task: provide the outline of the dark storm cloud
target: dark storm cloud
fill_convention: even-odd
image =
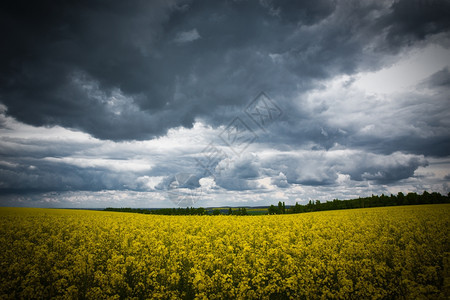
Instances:
[[[247,154],[235,159],[225,159],[220,162],[216,168],[215,180],[218,185],[228,190],[251,190],[256,189],[260,186],[252,180],[260,178],[260,164],[258,159],[255,155]]]
[[[436,157],[445,157],[450,155],[450,133],[449,129],[450,107],[449,88],[450,76],[447,67],[426,78],[414,88],[392,94],[385,100],[374,101],[371,95],[360,93],[352,94],[353,89],[345,87],[336,89],[310,100],[303,97],[295,100],[295,106],[284,108],[287,113],[298,118],[283,118],[274,123],[267,134],[259,134],[259,142],[266,143],[266,147],[277,149],[282,151],[299,148],[304,148],[312,150],[329,150],[337,145],[350,149],[354,149],[387,155],[400,151],[406,153]],[[319,87],[312,92],[320,92],[327,89]]]
[[[1,185],[0,194],[14,194],[55,191],[97,191],[115,189],[128,190],[143,190],[136,180],[140,172],[123,172],[112,171],[104,167],[83,167],[56,161],[38,159],[28,159],[23,157],[19,160],[12,160],[0,163],[0,179]]]
[[[79,190],[100,190],[107,187],[102,181],[104,180],[103,174],[97,170],[86,171],[73,166],[65,165],[58,165],[51,163],[47,163],[40,161],[37,163],[38,167],[34,166],[32,161],[21,160],[20,164],[9,163],[0,167],[0,180],[2,183],[1,193],[5,194],[12,193],[22,193],[56,191]]]
[[[281,0],[241,1],[47,1],[33,2],[16,0],[0,2],[0,31],[3,43],[0,52],[0,179],[0,193],[4,195],[35,193],[85,191],[90,192],[113,191],[165,193],[175,181],[181,187],[250,195],[275,192],[296,194],[300,187],[346,190],[367,183],[390,186],[415,179],[428,162],[429,157],[448,157],[450,146],[448,93],[450,77],[446,62],[433,74],[411,89],[382,96],[372,96],[356,87],[359,75],[388,68],[416,50],[425,49],[432,44],[448,49],[449,31],[449,1],[443,1],[285,1]],[[222,130],[236,117],[241,118],[258,137],[243,154],[235,155],[220,138]],[[272,124],[261,129],[244,112],[247,104],[262,91],[266,92],[283,112]],[[204,178],[205,173],[194,160],[209,142],[231,153],[227,159],[216,162],[214,178]],[[190,181],[179,184],[180,174],[191,174]],[[344,75],[348,78],[337,87],[332,84]]]
[[[448,6],[432,3],[426,7],[425,14],[415,19],[417,12],[404,1],[395,3],[390,11],[382,2],[288,1],[160,1],[144,2],[100,1],[31,2],[27,1],[2,1],[0,23],[4,46],[1,51],[1,74],[0,101],[7,105],[9,114],[24,122],[35,125],[58,125],[80,129],[100,138],[117,140],[142,139],[165,133],[167,129],[178,126],[190,127],[197,117],[215,125],[225,124],[250,99],[262,90],[269,91],[284,102],[289,111],[293,95],[312,88],[315,79],[322,79],[339,74],[380,67],[384,49],[400,51],[404,47],[433,34],[447,31],[449,24],[443,16]],[[389,34],[386,40],[382,35],[386,30]],[[368,50],[371,43],[376,50]],[[119,98],[120,105],[112,101]]]
[[[437,0],[401,0],[393,3],[391,13],[381,18],[383,26],[390,24],[389,28],[387,38],[391,46],[407,45],[417,40],[423,40],[428,36],[436,33],[448,31],[450,24],[450,2]]]
[[[139,115],[126,113],[118,119],[101,100],[108,98],[113,88],[119,88],[126,93],[152,99],[145,104],[149,107],[161,108],[165,100],[170,81],[165,79],[161,60],[156,60],[151,69],[159,69],[159,72],[149,72],[149,66],[144,56],[154,37],[159,34],[158,29],[170,4],[154,2],[152,6],[140,3],[130,5],[119,2],[51,2],[7,1],[2,3],[2,34],[5,38],[7,47],[2,47],[2,74],[1,99],[8,107],[8,112],[20,120],[35,125],[51,125],[58,124],[82,129],[97,136],[125,139],[134,131],[140,137],[143,129],[137,126],[146,125],[146,130],[159,132],[156,124],[160,120],[145,120]],[[99,86],[93,93],[101,94],[96,97],[85,87],[90,84]]]
[[[222,161],[216,169],[215,182],[221,187],[228,190],[257,190],[261,193],[261,185],[254,179],[260,179],[264,177],[269,177],[272,184],[280,188],[286,188],[292,185],[311,186],[336,186],[340,184],[338,180],[340,175],[345,175],[355,182],[369,181],[375,184],[393,184],[402,180],[413,177],[416,170],[420,167],[427,167],[428,161],[422,156],[406,154],[397,152],[387,156],[357,151],[339,150],[327,151],[323,151],[282,152],[267,156],[247,155],[232,161]]]
[[[282,184],[297,184],[317,186],[336,185],[339,174],[348,174],[352,180],[359,181],[370,180],[382,184],[390,184],[413,176],[418,167],[423,166],[427,166],[428,162],[421,156],[408,155],[400,153],[394,153],[388,156],[382,156],[366,153],[359,151],[334,151],[330,152],[320,151],[313,151],[298,155],[286,154],[278,155],[264,161],[261,165],[268,175],[277,174],[273,177],[276,184],[283,178]]]
[[[20,159],[24,157],[38,159],[48,157],[61,157],[68,156],[74,152],[82,150],[86,150],[95,145],[82,144],[74,142],[60,142],[56,144],[52,142],[31,140],[8,137],[0,137],[0,156],[4,159]]]

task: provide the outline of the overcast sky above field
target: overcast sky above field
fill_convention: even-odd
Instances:
[[[0,206],[81,207],[173,207],[180,201],[180,205],[213,206],[265,205],[284,201],[289,204],[318,200],[345,199],[384,193],[435,191],[448,194],[450,186],[450,2],[434,0],[368,1],[279,1],[273,0],[245,1],[23,1],[1,1],[0,8],[1,53],[0,65]]]

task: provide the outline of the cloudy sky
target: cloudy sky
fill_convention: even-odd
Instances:
[[[0,57],[0,206],[76,207],[173,207],[177,205],[214,206],[266,205],[283,201],[287,204],[304,203],[311,199],[328,200],[382,194],[433,191],[448,194],[450,186],[450,2],[437,0],[363,1],[294,0],[162,1],[5,1],[0,3],[0,28],[2,39]]]

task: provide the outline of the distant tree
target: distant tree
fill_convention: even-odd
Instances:
[[[423,204],[428,204],[432,203],[431,198],[431,194],[426,191],[424,191],[422,195],[420,203]]]
[[[293,213],[298,213],[303,212],[303,205],[299,205],[298,202],[296,202],[294,207],[293,208]]]
[[[364,202],[364,198],[360,198],[359,196],[358,201],[358,206],[362,208],[364,208],[365,204]]]
[[[417,198],[418,195],[415,193],[414,193],[411,192],[406,195],[406,201],[407,203],[405,204],[412,205],[417,204],[417,200],[418,196]]]
[[[313,200],[309,200],[308,204],[307,205],[307,211],[309,212],[313,211],[314,207],[314,205],[312,201]]]
[[[295,206],[287,209],[284,202],[278,202],[278,206],[271,205],[268,208],[268,214],[296,213],[311,212],[321,210],[329,210],[371,207],[376,207],[390,205],[404,205],[427,204],[450,203],[450,192],[446,196],[436,192],[429,193],[425,190],[423,194],[409,193],[406,196],[400,192],[396,195],[386,196],[383,194],[379,196],[372,194],[370,197],[346,200],[342,200],[336,199],[322,203],[318,200],[314,201],[310,200],[307,205],[301,205],[296,202]],[[145,214],[166,215],[204,215],[208,212],[202,207],[198,208],[191,207],[183,208],[169,208],[153,209],[131,208],[127,207],[117,208],[107,207],[104,211],[111,211],[137,213]],[[232,208],[228,208],[228,215],[248,215],[246,208],[239,208],[233,211]],[[210,215],[220,214],[221,210],[214,210]]]
[[[268,212],[270,215],[275,214],[279,213],[278,212],[277,208],[273,205],[270,205],[269,209],[268,207]]]
[[[317,211],[320,211],[321,209],[321,204],[320,200],[316,200],[314,206],[315,204],[315,209],[313,210]]]
[[[382,195],[380,197],[380,201],[382,206],[385,206],[389,204],[389,199],[386,195],[385,196],[383,192]]]
[[[219,209],[215,209],[212,211],[212,215],[220,215],[221,214],[221,210]]]
[[[400,191],[397,195],[397,204],[400,205],[404,205],[405,203],[405,197],[403,193],[401,192]]]
[[[444,201],[444,197],[443,197],[438,193],[436,192],[432,192],[430,198],[431,196],[431,202],[432,204],[436,204],[440,202],[440,198],[442,197],[443,199]]]

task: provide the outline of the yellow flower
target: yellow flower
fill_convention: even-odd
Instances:
[[[0,294],[2,298],[66,298],[109,299],[132,298],[173,299],[192,298],[201,299],[338,298],[443,298],[450,285],[449,244],[450,204],[400,207],[390,207],[284,215],[238,217],[232,216],[211,217],[207,216],[162,216],[90,211],[10,208],[0,208]]]

